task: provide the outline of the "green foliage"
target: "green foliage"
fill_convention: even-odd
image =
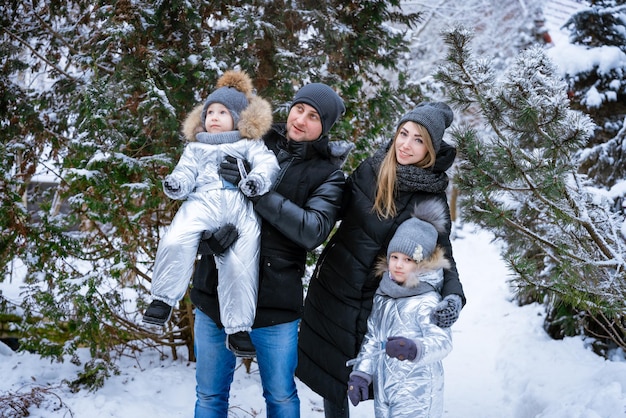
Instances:
[[[626,67],[617,57],[615,67],[607,66],[601,61],[590,67],[571,74],[566,74],[573,108],[585,111],[592,117],[597,126],[593,136],[582,156],[580,167],[580,171],[588,175],[595,184],[608,188],[623,180],[626,169],[626,159],[624,155],[626,108]],[[570,17],[564,25],[570,32],[570,43],[584,46],[586,55],[601,54],[606,57],[623,55],[626,51],[626,2],[622,0],[600,0],[593,2],[593,7],[585,8]]]
[[[84,367],[84,371],[79,373],[76,379],[69,382],[69,386],[72,391],[77,392],[83,387],[88,387],[92,392],[102,387],[107,379],[113,374],[117,375],[119,374],[119,370],[116,365],[109,362],[106,362],[99,359],[90,359]]]
[[[388,138],[389,130],[405,106],[421,99],[420,89],[408,86],[406,74],[394,74],[407,48],[403,30],[415,24],[420,16],[401,12],[400,1],[260,2],[240,1],[104,2],[35,0],[31,2],[11,1],[0,4],[0,58],[3,70],[0,74],[0,157],[4,162],[0,178],[0,263],[5,280],[15,259],[25,264],[18,277],[25,282],[22,306],[25,318],[15,326],[23,339],[23,347],[60,361],[68,356],[77,361],[76,350],[88,347],[92,359],[71,386],[97,388],[115,369],[115,356],[141,349],[143,345],[174,347],[186,345],[193,359],[188,302],[183,302],[162,336],[143,330],[139,315],[145,307],[154,257],[161,232],[169,223],[179,205],[163,196],[161,180],[171,171],[182,151],[180,123],[188,112],[213,90],[216,80],[225,70],[239,67],[251,74],[259,94],[272,100],[278,121],[285,117],[293,94],[306,82],[321,81],[333,86],[346,101],[347,113],[332,133],[332,138],[353,141],[358,147],[345,168],[350,171],[379,142]]]
[[[571,109],[566,95],[567,87],[541,48],[531,48],[521,54],[496,83],[488,63],[475,60],[468,48],[471,33],[463,28],[454,28],[445,35],[450,49],[447,61],[436,76],[446,84],[452,101],[472,113],[477,121],[486,123],[488,130],[481,138],[475,128],[463,127],[454,132],[460,156],[454,184],[460,189],[461,217],[491,231],[506,244],[503,255],[515,275],[515,283],[521,288],[529,288],[534,292],[557,295],[559,300],[578,311],[585,311],[593,318],[623,318],[626,311],[626,239],[619,229],[624,221],[623,214],[611,212],[612,203],[601,195],[593,193],[586,178],[577,174],[577,160],[573,157],[585,144],[595,128],[588,116]],[[624,328],[605,336],[624,348]],[[476,73],[478,68],[484,68],[486,72]]]

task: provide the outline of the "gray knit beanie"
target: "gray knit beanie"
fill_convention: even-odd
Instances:
[[[322,127],[322,136],[327,134],[334,124],[345,111],[345,107],[343,101],[334,90],[327,85],[322,83],[311,83],[301,87],[294,97],[291,107],[298,103],[303,103],[314,107],[320,116]]]
[[[201,119],[203,124],[206,119],[207,109],[213,103],[221,103],[228,109],[232,117],[233,121],[234,130],[236,130],[240,117],[241,112],[247,108],[249,104],[246,94],[233,87],[228,87],[224,86],[217,89],[208,96],[204,104]]]
[[[405,254],[409,256],[418,263],[431,257],[437,246],[438,234],[446,231],[446,226],[448,218],[447,211],[447,207],[440,201],[433,199],[419,203],[414,209],[412,217],[403,222],[397,229],[387,248],[387,262],[391,253],[398,252]]]
[[[450,126],[454,118],[454,114],[451,108],[446,104],[442,102],[425,102],[420,104],[401,118],[398,124],[398,128],[407,121],[411,121],[419,124],[426,128],[431,138],[435,152],[439,152],[445,129]]]
[[[409,218],[400,225],[388,246],[387,255],[387,259],[389,259],[390,254],[394,252],[399,252],[409,256],[418,263],[430,257],[434,251],[437,240],[437,233],[435,229],[431,224],[416,218]]]

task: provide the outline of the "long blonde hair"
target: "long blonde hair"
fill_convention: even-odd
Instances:
[[[425,169],[433,166],[436,158],[436,153],[429,133],[426,128],[416,122],[408,121],[398,127],[388,151],[379,168],[377,179],[377,188],[374,203],[372,210],[377,213],[379,218],[388,218],[396,216],[396,212],[395,197],[397,189],[396,181],[397,177],[396,173],[398,162],[396,157],[395,144],[401,129],[406,123],[414,123],[423,139],[427,149],[427,153],[423,159],[415,164],[415,166]]]

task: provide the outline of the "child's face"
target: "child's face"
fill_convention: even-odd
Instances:
[[[406,281],[409,275],[417,269],[417,264],[412,258],[407,255],[400,252],[392,252],[389,257],[389,271],[391,275],[395,282],[402,284]]]
[[[418,163],[426,157],[428,150],[425,141],[420,132],[417,124],[411,121],[407,121],[400,129],[395,141],[395,146],[396,158],[399,164],[404,165],[409,165]]]
[[[222,103],[213,103],[208,106],[205,121],[205,128],[208,133],[217,133],[231,131],[234,129],[234,125],[232,117],[228,109]]]

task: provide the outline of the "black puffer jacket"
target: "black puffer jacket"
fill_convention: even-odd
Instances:
[[[415,205],[423,200],[437,198],[447,206],[447,198],[445,192],[435,194],[416,190],[409,192],[398,192],[396,200],[397,217],[388,219],[380,219],[372,210],[375,194],[377,173],[371,158],[364,161],[348,179],[342,211],[342,222],[321,255],[309,286],[299,337],[299,363],[295,374],[313,390],[323,397],[339,404],[345,400],[348,380],[351,369],[346,366],[346,361],[356,357],[367,328],[367,320],[372,308],[373,298],[381,277],[375,277],[375,265],[380,256],[384,256],[389,242],[399,225],[410,217]],[[451,224],[448,220],[446,233],[438,236],[438,244],[444,248],[447,257],[451,263],[451,268],[445,272],[442,296],[454,293],[465,299],[453,257],[449,236]],[[450,167],[455,157],[455,149],[444,143],[438,155],[435,170],[444,171]]]
[[[345,184],[345,176],[339,167],[351,147],[342,147],[334,154],[327,137],[311,142],[288,142],[284,136],[284,124],[277,124],[263,139],[270,150],[276,154],[280,167],[280,172],[269,193],[262,196],[255,204],[255,211],[262,217],[260,271],[258,301],[254,328],[290,322],[299,318],[302,314],[303,298],[302,278],[306,261],[306,253],[323,243],[335,224],[341,204],[342,195]],[[203,256],[196,266],[191,291],[191,302],[221,326],[217,295],[217,277],[213,256]]]

